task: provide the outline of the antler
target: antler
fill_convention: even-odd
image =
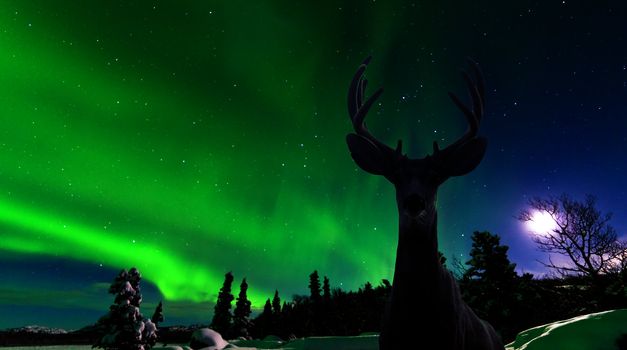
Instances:
[[[364,101],[365,90],[368,82],[363,76],[371,57],[367,57],[362,63],[355,74],[350,84],[348,96],[348,110],[355,133],[348,134],[346,139],[351,155],[357,164],[364,170],[373,174],[383,175],[393,182],[397,180],[395,175],[401,160],[407,159],[402,153],[402,143],[400,139],[395,150],[386,145],[374,137],[365,126],[364,120],[368,111],[384,90],[380,87],[375,93]],[[424,159],[432,159],[440,182],[449,177],[466,174],[475,168],[480,162],[484,155],[487,143],[486,139],[482,137],[477,137],[478,128],[483,112],[484,98],[485,92],[482,75],[477,64],[469,59],[474,76],[474,81],[468,73],[463,72],[463,76],[470,92],[472,103],[471,107],[467,107],[457,96],[449,92],[449,96],[466,117],[469,124],[469,129],[460,139],[442,150],[439,149],[437,142],[433,143],[433,157],[428,156]]]
[[[402,152],[402,140],[399,140],[395,150],[378,140],[369,132],[364,123],[364,120],[369,110],[378,97],[382,94],[383,88],[377,89],[373,95],[368,98],[365,102],[363,101],[368,79],[363,78],[364,72],[372,57],[368,56],[362,63],[356,72],[350,84],[348,95],[348,111],[356,134],[365,138],[377,146],[380,151],[386,154],[391,155],[396,154],[400,155]]]
[[[468,58],[471,69],[475,77],[474,81],[466,71],[461,72],[466,83],[472,100],[472,108],[468,108],[456,95],[451,92],[447,93],[456,105],[465,115],[469,124],[469,128],[463,136],[455,142],[444,149],[440,150],[436,140],[433,143],[434,157],[443,157],[457,150],[461,146],[465,144],[470,140],[476,137],[478,130],[479,124],[483,115],[485,99],[485,86],[483,76],[477,63]]]

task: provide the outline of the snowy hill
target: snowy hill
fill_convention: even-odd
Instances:
[[[627,333],[627,309],[621,309],[585,315],[540,326],[519,333],[514,342],[506,345],[506,350],[586,350],[617,350],[616,340],[623,334]]]
[[[34,325],[27,326],[15,328],[6,329],[5,332],[12,333],[26,333],[47,334],[66,334],[69,332],[65,330],[57,328],[51,328],[42,326]]]

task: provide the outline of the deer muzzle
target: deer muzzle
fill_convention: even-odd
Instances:
[[[422,197],[417,194],[412,194],[405,198],[403,202],[403,207],[404,211],[408,216],[412,218],[416,218],[420,216],[426,209],[426,205],[425,201]]]

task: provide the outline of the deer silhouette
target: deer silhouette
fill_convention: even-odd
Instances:
[[[464,114],[470,127],[463,136],[441,151],[437,143],[433,141],[433,153],[421,159],[408,158],[402,151],[402,139],[394,150],[375,138],[364,125],[365,115],[384,90],[380,87],[372,96],[364,100],[367,81],[363,76],[371,57],[367,57],[353,76],[348,93],[348,110],[355,133],[348,134],[346,140],[352,157],[358,166],[369,173],[383,176],[395,186],[399,219],[399,233],[394,275],[391,293],[384,316],[378,346],[382,350],[407,348],[412,349],[421,348],[420,341],[430,349],[447,350],[480,350],[505,349],[492,326],[480,319],[462,300],[457,284],[449,272],[441,265],[438,252],[436,198],[438,187],[450,177],[464,175],[475,169],[483,158],[488,140],[477,135],[484,107],[485,91],[482,74],[477,64],[469,60],[474,79],[466,72],[462,72],[473,102],[469,108],[455,95],[449,92],[452,101]]]

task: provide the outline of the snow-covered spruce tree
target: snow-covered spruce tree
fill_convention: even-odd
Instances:
[[[137,269],[133,267],[128,271],[122,270],[114,280],[109,289],[109,293],[115,295],[114,303],[110,306],[108,314],[99,319],[97,325],[105,331],[105,335],[92,346],[92,348],[99,348],[107,350],[144,350],[151,349],[156,342],[157,336],[155,324],[149,319],[143,317],[139,310],[142,299],[140,285],[141,275]]]
[[[154,323],[158,328],[158,324],[164,321],[164,319],[162,307],[162,301],[160,301],[160,302],[156,308],[151,319],[152,323]]]
[[[225,279],[222,287],[219,292],[217,301],[215,306],[213,319],[210,328],[221,334],[225,338],[230,336],[229,332],[230,332],[232,325],[231,303],[235,299],[231,292],[231,288],[234,277],[230,271],[225,275]]]
[[[245,277],[240,286],[240,290],[239,294],[237,298],[236,306],[234,311],[233,324],[233,336],[236,337],[241,336],[245,337],[249,337],[249,329],[251,325],[251,321],[249,317],[251,313],[251,302],[247,298],[247,293],[248,285]]]

